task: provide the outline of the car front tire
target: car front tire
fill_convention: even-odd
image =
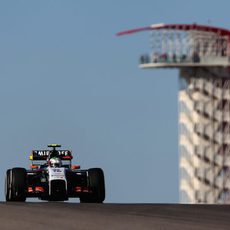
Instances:
[[[105,187],[104,174],[102,169],[98,168],[93,168],[88,170],[88,186],[92,193],[86,194],[84,196],[80,197],[80,202],[83,203],[103,203],[103,202],[105,198]]]
[[[5,195],[6,201],[19,201],[23,202],[26,200],[26,196],[27,180],[26,178],[27,174],[26,169],[22,168],[15,168],[7,170],[6,174],[5,185]]]

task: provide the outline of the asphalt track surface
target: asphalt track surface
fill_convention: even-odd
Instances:
[[[0,202],[0,230],[9,229],[31,229],[35,230],[40,229],[88,229],[110,229],[121,229],[128,230],[145,229],[168,230],[189,229],[193,230],[200,229],[210,230],[213,229],[217,230],[224,229],[230,229],[230,205],[189,205],[167,204],[90,204],[68,203],[55,202],[51,203],[45,202],[30,202],[22,203]]]

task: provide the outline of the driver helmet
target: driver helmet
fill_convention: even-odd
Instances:
[[[54,157],[52,158],[48,161],[48,165],[51,167],[61,167],[62,166],[62,162],[61,162],[60,158]]]

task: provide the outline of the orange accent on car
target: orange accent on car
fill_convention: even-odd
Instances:
[[[33,169],[38,169],[40,167],[37,165],[30,165],[30,168]]]
[[[82,191],[81,187],[75,187],[75,191],[77,192],[81,192]]]
[[[72,165],[71,168],[73,170],[80,169],[80,165]]]
[[[44,192],[44,188],[40,186],[36,186],[35,189],[36,192]]]
[[[88,193],[91,191],[87,188],[83,188],[79,186],[75,187],[75,192],[78,192],[81,193],[79,192]]]

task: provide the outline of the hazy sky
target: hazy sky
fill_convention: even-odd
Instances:
[[[71,0],[28,0],[0,1],[0,103],[1,107],[0,120],[1,165],[0,170],[0,199],[4,201],[4,179],[6,169],[17,166],[28,167],[29,163],[28,157],[32,149],[44,149],[48,143],[61,143],[65,149],[73,150],[75,159],[83,168],[100,167],[104,169],[106,181],[107,202],[178,202],[178,150],[177,109],[178,70],[138,70],[139,55],[149,51],[149,33],[146,32],[124,37],[115,37],[116,33],[123,30],[162,22],[167,23],[191,23],[210,24],[230,29],[229,1],[192,0],[194,1],[138,0],[101,0],[95,1]]]

